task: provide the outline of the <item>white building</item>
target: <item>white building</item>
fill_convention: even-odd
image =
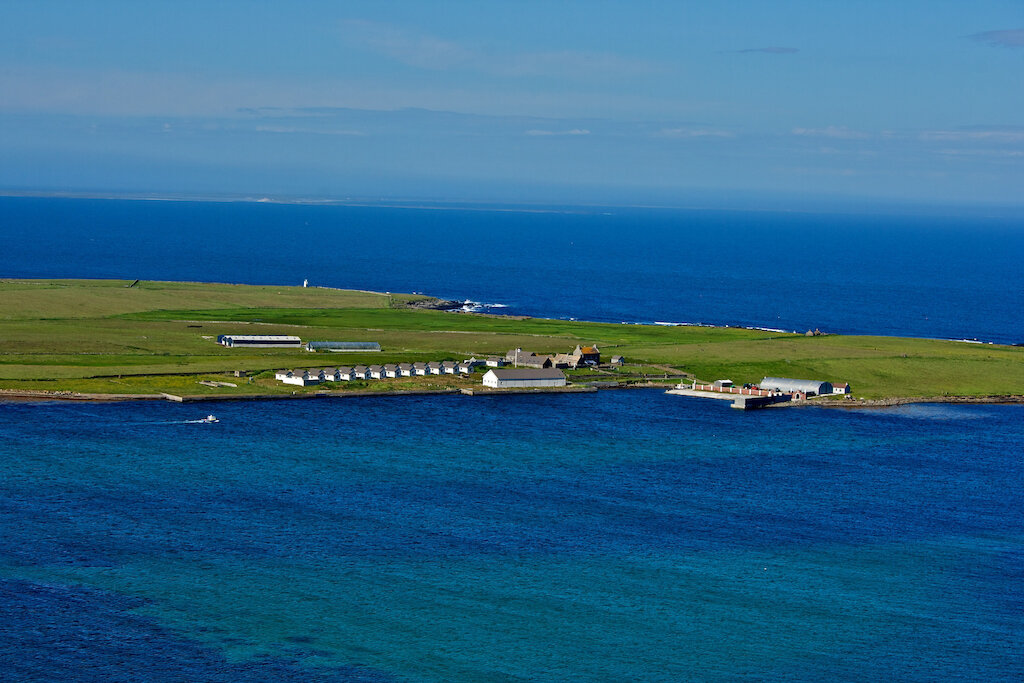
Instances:
[[[492,388],[522,388],[557,387],[566,385],[566,377],[562,371],[554,368],[541,369],[531,368],[504,368],[502,369],[492,369],[483,375],[483,385]]]
[[[478,367],[485,365],[485,362],[477,359],[475,357],[471,357],[470,359],[462,361],[457,367],[459,373],[466,374],[470,374]]]
[[[850,394],[852,390],[848,383],[837,383],[832,385],[832,390],[833,394]]]
[[[396,378],[401,376],[399,367],[395,364],[385,364],[384,367],[384,373],[387,378]]]
[[[369,374],[370,378],[375,379],[382,379],[386,377],[385,371],[383,366],[379,365],[370,365],[369,368]]]
[[[807,380],[787,378],[771,377],[765,377],[759,385],[760,389],[772,391],[780,391],[784,393],[788,393],[801,392],[809,396],[816,395],[833,394],[833,388],[832,383],[815,380]]]
[[[319,371],[315,371],[311,372],[307,370],[296,369],[289,372],[287,377],[283,378],[282,382],[299,386],[306,386],[318,384],[322,381],[319,375]]]
[[[300,337],[287,335],[219,335],[217,341],[222,345],[229,348],[241,347],[256,348],[301,348],[302,344]]]

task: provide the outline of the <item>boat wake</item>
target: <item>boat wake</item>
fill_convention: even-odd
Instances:
[[[202,424],[210,424],[219,422],[219,419],[212,415],[198,419],[184,420],[162,421],[136,423],[139,424],[164,425]]]

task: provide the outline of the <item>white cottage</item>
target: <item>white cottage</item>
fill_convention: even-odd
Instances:
[[[311,372],[307,370],[296,369],[291,371],[288,377],[281,380],[282,382],[299,386],[306,386],[318,384],[322,381],[319,375],[319,371],[315,371]]]
[[[458,366],[458,372],[465,374],[471,374],[476,368],[485,364],[486,363],[473,357],[463,361]]]

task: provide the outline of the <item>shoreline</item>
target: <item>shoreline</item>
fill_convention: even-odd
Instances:
[[[832,400],[817,402],[812,399],[807,401],[778,404],[780,406],[786,405],[796,407],[808,405],[830,408],[842,408],[849,409],[894,407],[902,405],[919,403],[942,404],[1019,404],[1024,403],[1024,395],[993,395],[989,396],[949,396],[927,397],[895,397],[879,399]]]
[[[450,309],[460,302],[432,297],[382,294],[320,287],[251,287],[220,283],[153,282],[132,290],[138,282],[91,280],[80,281],[0,279],[0,288],[12,290],[4,309],[22,335],[3,360],[12,365],[0,390],[0,400],[85,401],[173,400],[179,402],[372,395],[470,388],[472,381],[405,382],[393,387],[305,387],[298,392],[266,382],[269,364],[348,361],[259,351],[227,353],[202,346],[213,337],[188,328],[210,327],[212,333],[230,324],[276,326],[293,334],[381,338],[394,352],[447,357],[500,354],[500,349],[527,343],[553,348],[589,339],[600,342],[606,353],[628,354],[633,368],[624,372],[576,373],[569,378],[575,385],[623,389],[640,381],[724,376],[763,368],[763,373],[736,378],[753,383],[762,375],[786,374],[791,356],[801,359],[802,372],[834,375],[863,389],[860,400],[816,398],[805,404],[834,408],[881,407],[912,403],[1021,403],[1024,374],[1019,348],[957,341],[806,333],[802,336],[776,328],[672,322],[610,323],[526,317],[500,312],[454,316],[424,315],[422,309]],[[262,378],[230,391],[207,392],[191,383],[192,378],[213,387],[223,373]],[[77,304],[86,306],[87,320],[103,320],[96,347],[81,333]],[[192,299],[199,308],[172,309]],[[112,381],[126,374],[131,382]],[[40,310],[54,314],[42,319]],[[27,285],[46,285],[39,291]]]
[[[603,319],[579,318],[571,316],[548,317],[542,313],[516,313],[494,312],[493,308],[508,308],[505,304],[490,304],[482,305],[486,310],[467,310],[463,308],[470,298],[453,299],[427,294],[416,294],[420,299],[400,304],[393,310],[432,310],[454,314],[465,314],[514,320],[536,320],[605,325],[655,327],[682,327],[724,330],[733,329],[761,332],[788,337],[808,336],[809,328],[804,333],[797,329],[789,330],[768,326],[768,324],[748,324],[737,322],[710,322]],[[824,337],[877,337],[883,339],[904,339],[945,342],[1009,348],[1024,347],[1024,341],[1000,341],[963,337],[956,338],[920,336],[910,334],[880,335],[865,331],[819,331],[809,336]],[[248,287],[291,287],[295,286],[278,283],[220,282],[189,280],[148,280],[157,283],[171,284],[222,285]],[[341,292],[353,292],[388,297],[396,293],[316,284],[307,288]],[[46,281],[74,280],[121,281],[116,278],[70,278],[66,277],[42,278],[0,277],[0,282],[29,281],[37,280]],[[280,325],[261,321],[234,321],[182,320],[186,322]]]
[[[107,394],[64,392],[49,392],[25,390],[0,390],[0,403],[44,403],[64,401],[88,403],[93,402],[106,402],[166,401],[176,403],[199,403],[223,401],[251,401],[383,397],[450,395],[461,395],[470,397],[531,394],[568,394],[591,393],[608,390],[668,389],[672,386],[648,383],[635,385],[601,386],[585,385],[545,388],[498,390],[483,388],[410,389],[385,391],[359,390],[285,394],[255,394],[228,396],[153,394]],[[1024,404],[1024,395],[897,397],[876,399],[817,401],[813,399],[802,401],[773,404],[770,408],[811,407],[854,410],[895,407],[911,404],[997,405]]]

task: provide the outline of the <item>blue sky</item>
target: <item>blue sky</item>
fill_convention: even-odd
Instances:
[[[726,203],[752,197],[855,198],[1021,204],[1024,197],[1024,3],[1014,2],[604,2],[57,2],[6,1],[0,31],[0,190],[238,193],[343,197],[690,203],[705,196]]]

